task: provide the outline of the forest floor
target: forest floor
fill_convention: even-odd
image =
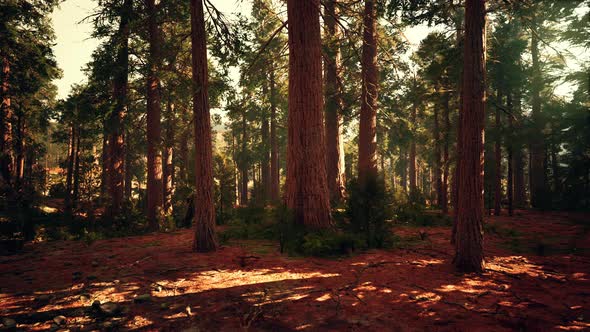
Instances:
[[[345,258],[331,259],[289,257],[278,254],[278,244],[264,241],[235,241],[223,246],[217,253],[197,254],[190,252],[192,237],[190,229],[171,233],[102,240],[89,244],[82,241],[60,241],[28,244],[22,254],[0,257],[0,322],[24,330],[71,330],[272,331],[506,331],[590,330],[590,234],[588,214],[547,213],[518,211],[516,217],[487,217],[485,248],[487,271],[482,274],[456,274],[452,267],[453,249],[449,242],[450,227],[396,227],[395,231],[404,244],[395,249],[371,251]]]

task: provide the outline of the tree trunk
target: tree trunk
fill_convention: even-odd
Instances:
[[[107,191],[107,182],[109,178],[108,172],[109,158],[109,152],[110,150],[108,141],[109,133],[108,135],[106,120],[103,125],[103,138],[101,156],[101,166],[102,170],[101,175],[101,198],[105,198]]]
[[[558,155],[558,149],[557,145],[555,143],[551,144],[551,155],[552,171],[553,183],[554,187],[553,190],[556,196],[559,197],[561,190],[559,166]]]
[[[22,184],[23,184],[25,163],[25,139],[26,135],[25,130],[25,120],[22,114],[17,116],[17,127],[16,125],[17,132],[14,149],[15,157],[15,188],[20,191],[23,189]]]
[[[287,6],[289,29],[289,101],[286,196],[286,205],[293,211],[296,222],[300,223],[313,228],[327,228],[332,227],[328,187],[327,182],[324,131],[322,105],[322,73],[320,24],[319,20],[320,0],[303,1],[299,0],[287,0]]]
[[[271,188],[271,178],[270,161],[269,126],[269,122],[266,118],[262,120],[261,132],[263,153],[261,164],[262,197],[262,202],[265,203],[269,200],[270,196]]]
[[[80,158],[81,154],[80,150],[81,138],[81,129],[78,125],[77,128],[75,155],[74,153],[75,158],[73,174],[73,185],[72,206],[74,209],[77,208],[79,200],[80,165]]]
[[[467,0],[465,4],[465,35],[462,84],[461,127],[461,134],[458,143],[461,154],[458,164],[461,177],[457,179],[459,192],[461,192],[461,198],[458,202],[458,207],[455,246],[456,252],[454,262],[456,267],[459,271],[472,272],[481,272],[484,266],[483,239],[483,152],[484,136],[485,92],[486,88],[485,79],[485,0]]]
[[[448,198],[449,176],[449,166],[450,168],[449,151],[450,135],[451,127],[449,114],[450,112],[450,108],[449,104],[450,98],[450,94],[447,90],[444,94],[444,122],[445,126],[444,133],[443,160],[443,168],[442,191],[441,202],[440,202],[442,213],[448,214]]]
[[[377,24],[375,2],[374,0],[365,0],[365,4],[363,20],[364,29],[363,36],[363,46],[361,67],[362,85],[361,106],[359,127],[358,164],[358,169],[359,183],[363,186],[367,179],[377,176],[376,143],[376,115],[377,109],[379,76],[377,64],[377,41],[376,28]]]
[[[217,242],[215,234],[215,212],[213,190],[212,141],[208,94],[208,69],[205,24],[202,0],[191,0],[191,27],[193,94],[194,132],[196,159],[195,172],[196,180],[194,221],[195,225],[195,235],[192,249],[199,252],[213,251],[217,249]]]
[[[343,107],[343,102],[341,84],[341,59],[340,42],[341,34],[339,26],[337,22],[339,15],[339,10],[335,0],[330,0],[325,3],[325,12],[324,19],[326,39],[326,58],[324,63],[325,77],[325,101],[326,149],[328,186],[330,194],[331,201],[337,204],[344,198],[345,186],[344,153],[344,147],[342,137],[342,130],[341,115]]]
[[[501,111],[498,106],[495,111],[495,144],[494,151],[495,155],[494,159],[495,163],[494,172],[494,215],[498,217],[501,213],[501,208],[502,190],[501,181],[502,177],[501,158]],[[502,96],[500,91],[497,91],[497,106],[502,104]]]
[[[168,217],[172,216],[173,210],[172,200],[174,192],[175,171],[173,162],[174,148],[174,134],[176,125],[175,116],[175,108],[173,103],[168,99],[167,110],[168,115],[163,154],[163,210],[164,216]]]
[[[275,66],[271,65],[270,75],[270,105],[271,109],[270,130],[271,159],[270,163],[271,181],[271,200],[276,203],[279,199],[280,194],[279,181],[280,173],[279,166],[278,149],[277,126],[276,101],[275,72],[274,67]]]
[[[73,174],[75,159],[76,132],[74,124],[72,122],[70,129],[70,138],[69,143],[67,164],[66,171],[66,193],[64,201],[65,210],[68,212],[71,212],[72,204],[72,186]]]
[[[187,164],[188,166],[191,161],[189,158],[189,150],[188,143],[190,134],[189,127],[183,130],[180,139],[180,143],[179,160],[180,158],[179,166],[180,176],[185,183],[189,182],[189,177]]]
[[[124,148],[124,153],[125,157],[124,162],[124,199],[130,200],[132,195],[133,166],[134,162],[135,162],[131,153],[129,146],[125,145]],[[129,131],[128,128],[125,132],[125,137],[129,136]],[[142,184],[138,184],[138,188],[140,188]]]
[[[13,156],[14,156],[12,144],[12,122],[13,114],[11,106],[10,87],[9,83],[10,69],[10,64],[8,59],[4,56],[2,66],[2,84],[1,88],[2,96],[2,103],[0,109],[0,159],[0,173],[2,176],[4,183],[10,184],[12,180],[12,174]]]
[[[246,111],[244,108],[242,116],[242,140],[240,168],[242,184],[241,183],[241,187],[240,206],[248,206],[248,197],[249,169],[247,159],[248,154],[247,153],[248,134],[247,127]]]
[[[434,179],[433,183],[436,194],[436,206],[442,209],[443,191],[442,176],[441,151],[440,128],[440,124],[438,104],[434,106],[434,126],[433,130],[434,144],[434,166],[433,175]]]
[[[514,114],[513,110],[512,93],[508,93],[507,96],[508,119],[509,131],[506,141],[507,141],[506,147],[507,149],[508,168],[507,181],[507,187],[508,209],[509,216],[513,216],[514,202],[513,203],[514,189],[514,174],[513,170],[514,164],[514,156],[513,152],[514,140],[513,136],[514,130],[513,122]]]
[[[127,109],[127,87],[128,83],[129,51],[129,26],[132,9],[132,0],[125,0],[123,7],[120,14],[120,24],[117,39],[118,43],[117,45],[116,64],[113,70],[113,93],[115,105],[110,115],[109,124],[110,133],[109,144],[108,190],[110,201],[107,211],[107,213],[111,218],[117,216],[121,211],[124,198],[125,162],[124,125],[124,121]]]
[[[400,152],[401,164],[402,164],[400,168],[400,185],[401,185],[404,192],[407,192],[408,181],[407,180],[407,162],[408,158],[407,153],[407,149],[402,149],[402,147],[400,147]]]
[[[417,175],[416,152],[416,145],[415,138],[413,138],[410,143],[409,160],[409,188],[410,194],[415,194],[417,187]],[[416,126],[417,114],[417,101],[414,101],[411,111],[410,118],[411,126]]]
[[[163,192],[162,166],[161,117],[161,99],[159,87],[160,81],[159,77],[160,57],[160,33],[157,20],[157,12],[155,0],[147,0],[148,29],[149,35],[149,51],[147,83],[147,208],[148,228],[152,231],[157,231],[162,218]]]
[[[540,93],[543,84],[542,82],[538,48],[539,40],[536,33],[532,33],[531,46],[532,68],[532,82],[531,86],[532,102],[532,110],[531,115],[533,124],[532,128],[533,132],[530,136],[531,157],[530,174],[530,181],[531,205],[535,208],[545,208],[548,201],[545,179],[546,175],[544,164],[545,154],[545,139],[542,132],[544,125],[543,117],[541,113],[541,100]]]

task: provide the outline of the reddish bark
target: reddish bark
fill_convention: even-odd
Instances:
[[[359,144],[358,169],[359,181],[361,185],[370,177],[376,177],[377,173],[376,146],[376,118],[378,95],[378,86],[377,45],[376,26],[377,24],[375,2],[374,0],[365,0],[365,4],[363,20],[364,31],[363,34],[363,49],[361,63],[362,88],[360,117],[359,128]]]
[[[514,114],[513,116],[512,94],[508,92],[507,96],[508,122],[509,132],[507,138],[507,145],[506,143],[508,165],[507,184],[507,188],[508,210],[509,216],[513,216],[514,202],[514,173],[513,171],[514,163],[513,156],[514,158],[513,149],[514,144],[511,138],[512,134],[513,136],[514,128],[513,122]]]
[[[416,143],[414,138],[410,143],[409,160],[409,189],[410,193],[415,193],[417,188],[417,174],[416,151]],[[415,126],[417,118],[417,101],[414,101],[411,111],[410,118],[411,126]]]
[[[343,102],[341,84],[341,59],[340,42],[341,34],[339,26],[337,22],[339,11],[335,0],[330,0],[325,3],[325,12],[324,19],[326,39],[326,59],[324,63],[325,77],[325,99],[326,103],[325,108],[327,175],[329,192],[331,201],[337,203],[343,199],[345,188],[344,159],[344,147],[342,137],[342,132],[341,115],[343,106]]]
[[[286,196],[286,205],[293,211],[296,222],[315,228],[327,228],[332,226],[326,171],[325,146],[322,104],[322,73],[320,24],[319,20],[320,0],[303,1],[299,0],[287,0],[287,6],[289,29],[289,99],[287,161]]]
[[[245,110],[243,110],[242,119],[242,139],[240,167],[241,181],[241,186],[240,205],[244,206],[248,206],[248,198],[249,190],[248,192],[249,176],[248,178],[249,172],[247,158],[247,146],[248,140],[247,121],[246,117]]]
[[[149,59],[147,81],[147,192],[147,217],[150,230],[155,231],[159,229],[160,220],[162,219],[163,192],[161,138],[161,99],[159,87],[160,81],[158,73],[160,62],[160,46],[159,29],[157,21],[157,13],[155,0],[147,0],[148,29],[149,35]]]
[[[442,162],[440,132],[440,117],[439,112],[438,105],[435,105],[434,112],[434,126],[433,130],[434,146],[434,159],[433,180],[434,188],[436,195],[436,206],[442,207],[443,194],[442,171]]]
[[[2,83],[1,87],[2,99],[0,110],[0,172],[4,182],[9,184],[12,180],[12,171],[13,157],[14,155],[12,147],[12,120],[13,114],[11,106],[10,89],[9,79],[10,75],[10,61],[4,56],[2,66]]]
[[[486,97],[485,72],[485,0],[467,0],[465,4],[465,36],[463,65],[461,117],[461,134],[457,143],[462,154],[458,161],[459,173],[461,177],[457,179],[461,199],[457,203],[457,218],[455,244],[456,254],[454,260],[454,264],[459,271],[476,272],[482,271],[484,266],[483,239],[483,155],[484,133],[484,118]]]
[[[117,43],[116,65],[113,69],[114,74],[113,85],[113,93],[115,105],[109,119],[109,132],[108,175],[107,185],[110,201],[107,212],[110,217],[114,217],[121,212],[124,197],[125,159],[124,121],[127,109],[128,67],[129,61],[128,57],[129,51],[129,29],[130,17],[132,9],[132,0],[125,0],[120,16],[120,24],[117,36],[118,45]]]
[[[191,12],[192,69],[193,92],[194,135],[196,156],[195,171],[196,188],[194,199],[195,211],[194,215],[195,231],[193,250],[200,252],[213,251],[217,249],[217,242],[215,232],[215,212],[213,190],[212,141],[208,94],[208,69],[205,24],[202,0],[191,0],[190,4]]]

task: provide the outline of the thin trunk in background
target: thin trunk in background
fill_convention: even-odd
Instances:
[[[502,178],[501,157],[501,145],[502,141],[501,136],[501,109],[497,106],[495,112],[495,132],[494,161],[495,162],[494,169],[494,215],[498,217],[501,213],[501,209],[502,189],[501,182]],[[502,105],[503,97],[500,91],[498,89],[497,94],[497,105],[498,105]]]
[[[341,36],[340,27],[337,22],[339,15],[339,10],[338,5],[335,0],[329,0],[324,3],[325,12],[324,19],[326,39],[326,58],[324,63],[325,79],[325,114],[326,136],[326,169],[331,202],[338,203],[344,198],[345,184],[344,155],[344,149],[342,135],[342,130],[341,115],[343,107],[343,102],[341,84],[341,61],[340,40]]]

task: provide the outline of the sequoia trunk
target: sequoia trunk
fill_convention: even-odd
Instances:
[[[191,25],[192,59],[194,134],[196,156],[195,171],[195,190],[194,201],[195,211],[194,215],[195,231],[193,250],[200,252],[213,251],[217,249],[217,242],[215,234],[215,212],[213,192],[212,143],[208,93],[208,69],[205,24],[202,0],[191,0]]]
[[[332,226],[328,188],[327,184],[322,99],[322,73],[320,24],[319,20],[320,0],[288,0],[287,5],[289,29],[289,93],[288,136],[286,194],[286,204],[293,211],[296,222],[315,228],[328,228]]]
[[[459,173],[461,177],[457,179],[458,187],[461,197],[457,203],[457,219],[455,245],[456,253],[454,260],[456,268],[461,271],[474,272],[482,271],[484,263],[482,222],[483,218],[483,155],[484,133],[484,120],[486,96],[485,73],[485,0],[467,0],[465,4],[465,36],[463,64],[461,117],[461,134],[458,141],[461,157],[458,161]]]
[[[376,177],[377,173],[376,146],[376,118],[378,94],[378,71],[377,62],[376,9],[374,0],[365,0],[365,4],[363,20],[363,47],[361,65],[362,86],[361,103],[359,130],[359,142],[358,149],[359,153],[358,162],[358,169],[359,183],[364,184],[369,177]]]

